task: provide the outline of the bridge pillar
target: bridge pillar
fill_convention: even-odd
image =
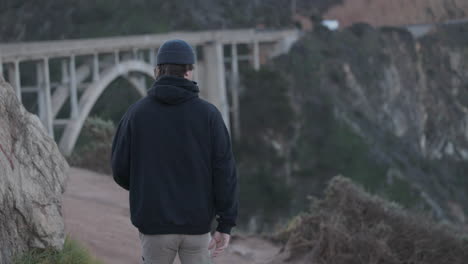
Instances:
[[[3,63],[1,57],[0,58],[0,79],[4,78],[3,77],[3,70],[4,72],[3,67]]]
[[[149,57],[150,63],[154,68],[156,65],[156,53],[154,48],[151,48],[149,52]]]
[[[139,75],[135,76],[129,76],[128,79],[132,81],[137,88],[142,96],[145,96],[147,88],[146,87],[146,83],[145,76],[143,75]],[[134,48],[133,51],[133,59],[139,61],[144,61],[144,57],[138,49]]]
[[[193,74],[192,78],[194,81],[199,82],[200,76],[200,72],[204,71],[201,68],[200,70],[201,64],[197,62],[194,65]]]
[[[231,81],[230,86],[232,98],[233,126],[234,136],[236,140],[239,140],[241,131],[240,128],[240,119],[239,96],[239,76],[238,61],[237,44],[232,42],[231,47]]]
[[[115,50],[114,53],[114,64],[117,65],[120,63],[120,55],[118,50]]]
[[[69,86],[70,92],[71,118],[73,119],[77,118],[79,112],[78,105],[77,85],[76,76],[76,66],[75,57],[73,54],[70,58],[69,64],[70,70],[69,68],[70,76],[70,81]]]
[[[70,82],[70,78],[68,70],[67,60],[63,59],[61,61],[61,84],[64,85],[68,84]]]
[[[17,59],[14,64],[15,74],[15,79],[14,77],[15,82],[15,86],[17,97],[20,102],[22,101],[21,86],[20,69],[19,65],[19,61]]]
[[[50,75],[49,67],[48,58],[45,58],[37,63],[37,74],[38,96],[39,116],[45,127],[47,132],[50,137],[54,138],[53,123],[52,107],[51,100]]]
[[[13,64],[9,65],[8,70],[8,77],[9,81],[11,84],[15,89],[18,100],[21,102],[21,89],[20,74],[19,61],[17,60],[15,60]]]
[[[94,53],[93,56],[93,77],[92,75],[93,82],[98,81],[100,76],[99,61],[99,55],[96,53]]]
[[[45,90],[45,94],[46,114],[46,124],[49,136],[53,138],[54,138],[53,121],[52,109],[51,98],[51,91],[50,74],[49,63],[48,58],[44,58],[43,63],[44,63],[44,67],[45,87],[44,85]]]
[[[195,62],[194,66],[192,79],[198,82],[199,80],[199,74],[200,70],[198,68],[200,64],[199,61],[199,56],[197,46],[193,46],[192,45],[195,56]]]
[[[252,61],[253,59],[253,65],[255,70],[259,70],[260,68],[260,58],[259,43],[256,39],[253,43],[253,55]]]
[[[44,69],[43,64],[39,60],[36,64],[36,77],[37,93],[37,97],[38,115],[43,124],[45,125],[45,117],[44,88],[44,73],[43,75]]]
[[[202,93],[206,98],[209,101],[215,105],[220,111],[227,127],[230,131],[229,106],[227,100],[225,78],[225,72],[223,48],[222,42],[214,42],[208,43],[203,46],[203,75],[200,80]]]

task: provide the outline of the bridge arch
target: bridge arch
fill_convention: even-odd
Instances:
[[[154,78],[153,66],[142,61],[134,60],[130,60],[119,63],[100,74],[100,78],[89,86],[82,95],[79,102],[79,108],[80,110],[78,116],[70,121],[65,127],[65,129],[59,143],[59,147],[64,155],[69,156],[72,152],[85,122],[96,102],[105,90],[113,81],[119,77],[124,77],[131,72],[138,72]],[[143,96],[146,94],[146,90],[139,87],[130,81],[129,83]]]

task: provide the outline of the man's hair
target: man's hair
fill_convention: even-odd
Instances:
[[[184,77],[184,76],[186,72],[194,69],[194,65],[192,64],[158,64],[154,71],[155,71],[155,75],[156,79],[164,75],[168,75],[180,77]]]

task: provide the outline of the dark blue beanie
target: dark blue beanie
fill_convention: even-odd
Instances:
[[[195,64],[195,56],[194,52],[192,48],[189,44],[182,40],[177,39],[167,41],[159,48],[157,56],[157,64]]]

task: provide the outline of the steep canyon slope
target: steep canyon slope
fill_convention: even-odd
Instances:
[[[329,179],[338,174],[342,174],[364,185],[366,189],[411,208],[418,210],[430,210],[438,219],[449,219],[460,224],[466,224],[468,193],[468,86],[468,24],[439,27],[433,34],[417,40],[407,31],[396,28],[383,28],[377,29],[365,24],[358,24],[339,32],[331,32],[324,28],[318,28],[313,32],[307,34],[293,46],[289,54],[279,57],[257,73],[246,73],[244,80],[245,89],[241,102],[242,133],[249,136],[242,139],[241,145],[240,166],[247,178],[265,174],[278,176],[276,183],[281,186],[271,189],[277,192],[292,195],[294,203],[283,206],[279,198],[277,205],[300,211],[308,204],[307,199],[309,195],[320,195]],[[253,99],[261,97],[265,99],[265,103]]]

